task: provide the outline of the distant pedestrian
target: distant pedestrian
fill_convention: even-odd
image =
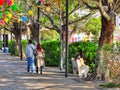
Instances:
[[[29,40],[29,44],[27,45],[27,47],[26,47],[26,57],[27,57],[27,72],[30,72],[30,70],[31,70],[32,73],[34,73],[34,54],[33,54],[33,51],[36,49],[35,45],[32,44],[32,40]],[[31,68],[31,69],[30,69]]]
[[[42,46],[39,44],[37,44],[37,51],[38,53],[36,61],[36,72],[39,73],[39,69],[41,74],[42,74],[42,70],[45,64],[44,59]]]

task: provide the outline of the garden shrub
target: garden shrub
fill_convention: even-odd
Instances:
[[[0,49],[2,49],[3,45],[3,41],[1,39],[0,41]]]
[[[101,84],[99,85],[105,88],[119,88],[120,88],[120,84],[110,83],[104,83],[106,84]],[[111,90],[112,90],[113,89],[111,89]]]
[[[69,69],[69,72],[72,72],[72,69],[71,58],[76,56],[78,52],[79,49],[82,49],[84,51],[85,57],[86,62],[85,63],[90,66],[90,72],[93,72],[94,65],[95,61],[95,59],[97,48],[98,47],[97,44],[96,44],[92,42],[77,42],[69,44],[69,61],[68,65]],[[60,60],[60,42],[58,41],[45,41],[47,42],[43,42],[42,45],[43,48],[45,52],[45,60],[46,66],[59,66]]]
[[[16,41],[14,39],[11,43],[11,40],[8,44],[9,52],[13,53],[11,54],[14,55],[18,56],[19,54],[19,50],[18,52]]]
[[[22,47],[25,53],[26,47],[28,45],[28,41],[26,40],[22,40]]]
[[[9,52],[12,52],[13,55],[17,55],[18,56],[19,54],[19,50],[17,49],[17,45],[15,40],[12,40],[12,42],[10,41],[8,42]],[[22,40],[22,47],[24,51],[25,54],[25,49],[27,44],[28,44],[27,40]]]
[[[60,42],[58,41],[44,41],[46,42],[42,42],[42,48],[44,49],[45,57],[45,65],[48,66],[56,66],[54,67],[59,66],[60,56]]]
[[[106,69],[108,72],[108,79],[107,77],[108,80],[107,81],[118,84],[120,83],[120,43],[115,43],[117,44],[105,44],[102,49],[103,55],[102,57],[104,58],[102,58],[105,64],[106,68]],[[102,64],[102,66],[101,69],[103,66]]]

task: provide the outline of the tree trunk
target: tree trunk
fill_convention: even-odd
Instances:
[[[95,64],[94,71],[90,76],[91,77],[89,77],[85,80],[92,80],[100,78],[98,79],[104,79],[105,81],[105,72],[104,74],[101,68],[102,63],[103,65],[102,54],[103,54],[101,49],[104,44],[109,44],[113,42],[113,32],[115,28],[113,27],[115,27],[114,20],[115,19],[113,19],[109,21],[107,21],[102,15],[102,20],[101,18],[102,22],[102,27],[100,36],[99,41],[98,52],[97,53],[96,60]],[[106,70],[107,72],[107,69]]]
[[[66,49],[65,51],[66,47],[66,27],[67,26],[63,25],[62,30],[62,42],[63,40],[62,45],[62,56],[64,61],[65,59],[66,55],[65,57]],[[71,36],[69,32],[68,34],[68,45],[70,42],[70,36]]]
[[[20,57],[20,23],[15,23],[17,22],[13,23],[14,28],[11,30],[13,30],[13,34],[14,34],[17,46],[17,49]],[[25,54],[23,48],[22,49],[22,57],[25,57]]]
[[[99,40],[99,48],[101,48],[103,44],[109,44],[113,42],[113,32],[115,28],[114,19],[112,19],[109,21],[107,21],[103,16],[101,20],[102,24],[102,28]]]
[[[39,34],[37,29],[38,25],[38,24],[34,22],[30,25],[29,26],[29,27],[32,33],[32,35],[31,39],[35,41],[34,42],[36,45],[38,42],[38,35],[39,37],[38,33]]]

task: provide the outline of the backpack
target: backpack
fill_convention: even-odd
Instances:
[[[31,47],[33,51],[33,55],[36,56],[38,55],[37,49],[34,49],[30,46]]]
[[[36,49],[34,50],[33,51],[34,56],[38,55],[38,53]]]

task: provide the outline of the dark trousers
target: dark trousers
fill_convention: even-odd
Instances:
[[[40,73],[41,75],[42,73],[43,66],[40,66]],[[38,73],[39,67],[37,65],[36,68],[36,73]]]

